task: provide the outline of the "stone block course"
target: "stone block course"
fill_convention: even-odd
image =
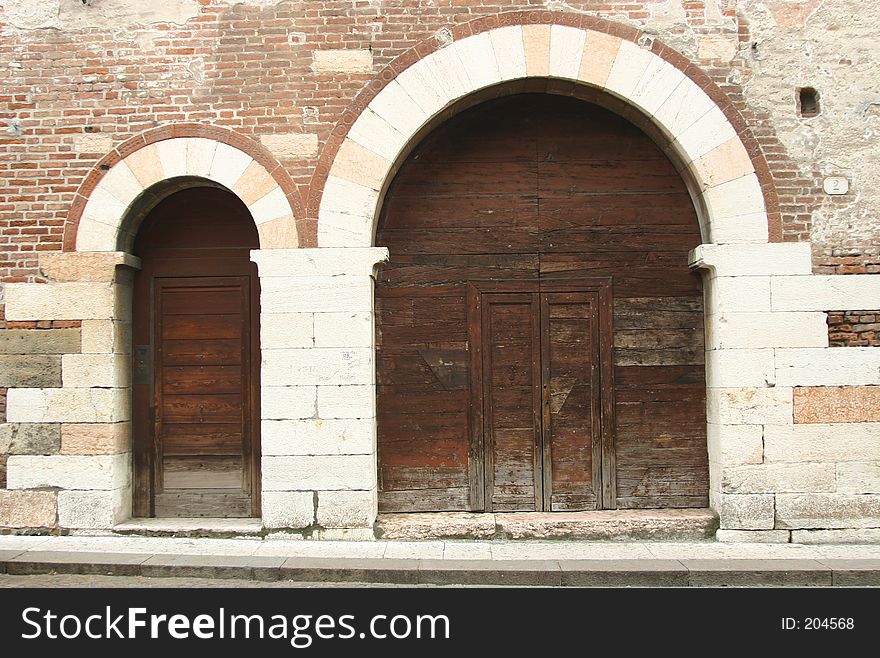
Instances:
[[[130,452],[131,448],[131,425],[126,422],[113,423],[61,424],[61,453],[67,455],[107,455]]]
[[[373,365],[372,350],[368,348],[313,348],[300,350],[290,349],[266,351],[263,355],[262,378],[266,381],[289,386],[316,385],[364,385],[373,383]]]
[[[130,477],[129,452],[117,455],[86,456],[74,455],[32,456],[10,456],[8,462],[7,485],[9,489],[28,489],[55,488],[77,490],[111,490],[129,486]]]
[[[869,462],[846,462],[837,464],[837,492],[841,493],[864,494],[880,494],[880,455],[877,455],[879,461]]]
[[[262,518],[264,526],[270,528],[306,528],[312,526],[315,522],[315,494],[311,491],[265,491],[262,495]]]
[[[721,497],[721,504],[718,510],[721,529],[750,530],[774,530],[774,494],[726,494]]]
[[[93,529],[108,529],[131,516],[130,502],[131,498],[131,491],[128,487],[107,491],[88,491],[62,490],[58,492],[58,525],[62,528]]]
[[[67,328],[65,329],[6,329],[0,332],[0,354],[5,355],[64,354],[81,352],[81,328]]]
[[[49,455],[58,454],[61,448],[61,426],[57,424],[29,423],[9,423],[0,425],[0,454],[17,455]]]
[[[720,424],[741,425],[759,425],[763,424],[784,425],[792,423],[792,389],[783,387],[767,388],[744,387],[744,388],[707,389],[707,416]]]
[[[7,400],[7,421],[12,422],[35,423],[51,422],[74,423],[114,422],[128,420],[130,411],[129,406],[128,393],[127,389],[67,388],[23,388],[9,390]]]
[[[111,284],[95,282],[81,283],[70,282],[47,284],[7,284],[5,288],[6,300],[6,320],[43,320],[48,319],[59,320],[112,319],[114,315],[114,288]]]
[[[880,308],[880,277],[865,275],[847,275],[774,277],[772,281],[772,302],[773,310],[818,310],[822,311],[835,310],[860,310]]]
[[[770,347],[812,347],[823,348],[829,346],[825,313],[799,312],[766,312],[760,313],[732,312],[718,315],[711,315],[706,319],[709,330],[707,337],[710,349],[732,349]]]
[[[59,387],[61,383],[61,357],[52,355],[0,355],[0,387],[32,387]]]
[[[372,419],[365,420],[351,419],[330,420],[316,419],[298,420],[263,420],[262,425],[261,447],[263,456],[308,455],[372,455],[375,450],[375,434]]]
[[[793,389],[794,423],[843,423],[876,422],[880,421],[880,386],[851,386],[849,387],[797,387]]]
[[[790,492],[833,492],[836,487],[836,472],[833,464],[811,463],[778,463],[772,464],[748,465],[724,469],[721,486],[724,493],[765,493]]]
[[[260,135],[260,142],[278,158],[307,159],[316,157],[319,152],[319,143],[317,134],[311,133],[281,133],[281,134]]]
[[[321,490],[373,490],[376,486],[375,455],[333,455],[329,456],[264,456],[262,460],[263,491],[284,491],[294,489]]]
[[[764,427],[764,454],[766,462],[845,462],[874,461],[880,453],[880,423],[840,423],[834,424],[771,425]]]
[[[375,490],[369,491],[319,491],[317,495],[317,524],[325,528],[372,528],[376,517],[377,507],[377,495]]]
[[[0,489],[0,528],[55,528],[57,520],[56,493],[48,491],[16,491]]]
[[[852,386],[880,384],[880,351],[873,348],[853,347],[843,347],[831,349],[776,349],[775,356],[777,385],[786,386]]]
[[[776,520],[778,528],[806,529],[811,528],[823,529],[846,528],[880,528],[880,495],[819,494],[781,494],[776,494]]]

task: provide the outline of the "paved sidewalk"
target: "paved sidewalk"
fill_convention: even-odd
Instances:
[[[55,537],[0,536],[0,574],[73,574],[311,582],[452,585],[631,586],[720,586],[724,585],[829,586],[880,586],[880,545],[733,544],[712,542],[580,541],[320,541],[247,538],[233,539],[112,536],[92,537],[79,536]]]

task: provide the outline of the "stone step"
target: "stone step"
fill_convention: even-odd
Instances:
[[[224,538],[258,536],[264,535],[261,519],[251,518],[139,518],[124,522],[113,527],[113,534],[144,536],[171,537],[205,537]]]
[[[880,559],[719,559],[463,560],[398,559],[382,558],[328,558],[112,553],[30,551],[0,551],[0,572],[15,575],[53,574],[74,574],[288,581],[316,583],[376,583],[395,585],[567,586],[652,586],[675,587],[728,586],[880,586]]]
[[[478,513],[456,512],[380,514],[376,524],[377,538],[391,540],[484,539],[645,540],[663,540],[686,541],[701,540],[713,537],[718,525],[717,517],[711,509],[669,509],[665,510],[610,510],[579,512],[524,513]]]

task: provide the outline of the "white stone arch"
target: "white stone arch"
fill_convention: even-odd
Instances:
[[[130,210],[143,193],[158,183],[178,179],[202,179],[221,185],[236,194],[246,205],[258,228],[261,248],[296,248],[298,244],[294,214],[285,192],[267,169],[247,153],[229,144],[207,138],[183,137],[157,141],[130,153],[112,167],[101,179],[90,195],[79,221],[75,245],[77,252],[108,252],[120,250],[134,238],[125,234],[138,228],[128,226],[127,221]]]
[[[763,194],[751,159],[737,132],[714,101],[684,73],[657,55],[627,40],[600,32],[559,25],[507,26],[462,39],[421,59],[392,80],[371,101],[351,127],[332,164],[320,203],[318,223],[319,247],[369,247],[372,243],[384,191],[395,165],[423,128],[446,107],[475,92],[506,81],[532,77],[565,79],[580,82],[605,91],[641,110],[657,127],[667,143],[659,145],[678,159],[677,166],[688,170],[698,208],[704,244],[768,243],[768,219]]]

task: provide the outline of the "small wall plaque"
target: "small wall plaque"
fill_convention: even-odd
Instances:
[[[849,183],[847,179],[843,177],[826,177],[823,182],[823,188],[826,193],[830,195],[841,195],[846,194],[849,190]]]

